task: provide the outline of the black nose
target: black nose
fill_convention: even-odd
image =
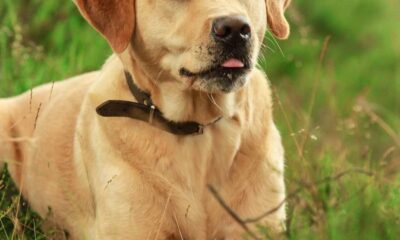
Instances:
[[[218,18],[213,21],[212,32],[213,37],[217,40],[231,40],[235,39],[235,40],[239,39],[246,40],[250,39],[251,35],[251,28],[249,23],[245,16],[228,16],[226,17],[222,17]]]

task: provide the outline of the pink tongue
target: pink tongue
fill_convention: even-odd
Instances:
[[[230,59],[229,59],[222,64],[222,67],[231,68],[242,68],[244,67],[244,63],[241,61],[237,59],[233,58],[232,58]]]

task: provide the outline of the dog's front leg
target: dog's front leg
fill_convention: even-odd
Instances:
[[[280,135],[274,124],[271,125],[265,143],[265,151],[258,151],[254,149],[260,149],[260,145],[244,148],[252,150],[248,152],[245,150],[237,156],[235,169],[233,171],[232,181],[224,188],[228,190],[231,185],[230,191],[229,206],[244,220],[254,220],[246,222],[246,226],[257,236],[257,225],[267,226],[269,233],[274,235],[280,233],[284,230],[285,216],[286,218],[284,200],[285,198],[284,171],[284,153],[281,141]],[[227,221],[231,224],[226,224],[222,235],[224,239],[229,240],[244,239],[246,232],[241,225],[226,213]],[[261,219],[259,217],[265,214]],[[264,213],[271,212],[268,214]]]
[[[145,176],[127,162],[111,156],[111,153],[107,153],[97,160],[96,167],[91,169],[91,185],[93,189],[95,199],[96,211],[94,224],[90,239],[103,240],[134,240],[155,239],[166,240],[171,234],[170,228],[173,228],[169,215],[168,206],[171,200],[163,194],[162,189],[156,188],[148,182],[149,178]]]

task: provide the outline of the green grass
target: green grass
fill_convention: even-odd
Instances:
[[[378,1],[370,0],[336,1],[294,0],[288,14],[292,27],[292,35],[288,41],[279,42],[279,47],[268,37],[260,65],[265,69],[273,85],[275,101],[275,119],[283,135],[287,161],[286,176],[289,193],[303,188],[288,201],[288,230],[284,238],[291,239],[367,239],[375,240],[398,239],[400,235],[400,68],[400,2],[393,0]],[[111,52],[106,43],[81,17],[71,2],[29,0],[1,0],[0,8],[0,96],[5,97],[20,93],[40,84],[61,79],[99,68]],[[39,228],[41,222],[31,211],[18,202],[18,194],[6,175],[0,183],[0,239],[45,239]],[[373,175],[350,172],[338,179],[333,176],[352,169],[362,169]],[[320,181],[329,177],[334,178],[327,181]],[[261,231],[268,232],[260,226]]]

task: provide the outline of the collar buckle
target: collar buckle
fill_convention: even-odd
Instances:
[[[202,135],[204,132],[204,125],[199,124],[198,126],[198,130],[197,134],[194,135]]]

